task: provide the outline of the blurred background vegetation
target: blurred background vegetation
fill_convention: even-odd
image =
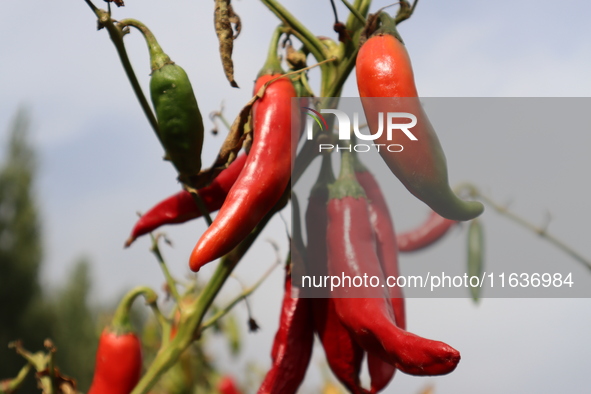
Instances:
[[[40,272],[43,260],[43,246],[42,227],[37,201],[44,194],[34,188],[38,163],[36,153],[30,143],[30,119],[27,109],[21,108],[14,117],[9,127],[8,138],[2,155],[4,159],[0,167],[0,379],[14,377],[25,363],[24,359],[7,346],[10,341],[20,340],[29,351],[43,350],[43,341],[47,338],[52,338],[58,350],[56,357],[57,364],[65,374],[76,377],[81,387],[88,387],[92,378],[94,354],[98,339],[96,320],[100,310],[89,302],[91,283],[88,258],[80,258],[68,278],[64,278],[63,287],[56,289],[45,288],[40,281]],[[36,384],[31,374],[21,392],[34,392]]]

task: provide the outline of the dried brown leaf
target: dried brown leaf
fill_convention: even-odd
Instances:
[[[217,175],[231,164],[242,147],[246,136],[252,131],[251,127],[252,107],[257,100],[263,97],[267,87],[273,80],[268,82],[253,96],[241,110],[231,126],[230,130],[223,144],[213,165],[209,168],[201,171],[198,175],[190,179],[190,187],[198,189],[208,185]],[[277,79],[284,76],[278,76]]]
[[[232,58],[233,46],[233,41],[238,35],[241,29],[240,17],[234,12],[230,3],[231,0],[215,0],[214,20],[216,33],[218,37],[220,54],[225,75],[232,87],[238,87],[238,85],[234,79],[234,67]],[[234,35],[232,24],[236,25],[236,35]]]
[[[124,1],[122,0],[104,0],[107,2],[111,2],[115,3],[118,7],[124,6]]]

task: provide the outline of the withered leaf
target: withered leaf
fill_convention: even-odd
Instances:
[[[115,3],[118,7],[124,6],[124,1],[122,0],[104,0],[107,2],[111,2]]]
[[[369,14],[366,20],[366,24],[363,29],[360,37],[360,41],[359,44],[362,45],[373,34],[378,27],[379,17],[379,11],[374,14]]]
[[[232,58],[233,46],[233,42],[240,32],[241,28],[241,24],[240,19],[237,14],[233,11],[231,4],[230,5],[231,0],[215,0],[214,20],[216,33],[219,41],[219,50],[225,75],[232,87],[238,87],[238,85],[234,79],[234,67]],[[232,24],[236,25],[236,35],[234,35]]]
[[[267,87],[273,80],[268,82],[253,96],[241,110],[231,126],[230,130],[222,145],[215,161],[211,167],[201,172],[190,180],[190,186],[196,189],[206,186],[235,159],[243,144],[247,135],[252,132],[251,127],[252,107],[257,100],[263,97]],[[281,78],[279,75],[276,79]]]

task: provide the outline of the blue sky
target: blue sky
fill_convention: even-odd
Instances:
[[[56,2],[38,1],[5,3],[0,31],[0,143],[4,144],[6,126],[19,105],[26,104],[33,115],[33,135],[41,163],[36,191],[42,214],[45,243],[44,283],[49,287],[60,285],[77,257],[87,254],[93,262],[94,298],[99,302],[114,300],[125,289],[144,283],[160,289],[162,277],[144,238],[125,251],[122,247],[139,210],[144,212],[156,202],[178,190],[173,167],[161,160],[162,151],[139,107],[105,30],[96,32],[95,18],[82,0]],[[421,0],[414,16],[399,27],[412,59],[419,93],[426,97],[589,97],[591,90],[591,28],[588,22],[591,4],[585,0],[564,2],[516,0],[510,3],[466,0],[449,2]],[[442,300],[408,299],[409,329],[423,336],[444,340],[461,351],[463,359],[455,373],[441,378],[415,378],[399,374],[386,392],[413,393],[432,381],[438,393],[579,392],[587,386],[588,355],[591,350],[589,300],[515,299],[484,299],[477,308],[467,299]],[[550,230],[587,256],[591,256],[590,231],[591,211],[588,206],[589,127],[573,130],[556,130],[556,135],[538,135],[531,131],[498,130],[498,136],[476,134],[463,141],[443,138],[453,183],[468,179],[533,222],[542,223],[547,211],[553,215]],[[230,119],[251,96],[252,83],[267,50],[268,37],[278,21],[259,1],[241,0],[233,3],[243,22],[243,33],[235,44],[236,79],[242,89],[231,89],[221,70],[213,24],[213,2],[128,0],[125,8],[115,9],[115,18],[134,17],[150,26],[167,53],[189,73],[204,116],[224,102]],[[487,264],[494,266],[495,259],[544,260],[583,273],[578,264],[527,232],[488,210],[483,218],[487,239]],[[245,357],[265,366],[278,319],[282,274],[278,269],[251,300],[263,330],[248,337]],[[273,261],[271,247],[261,240],[273,238],[287,251],[282,222],[276,219],[235,273],[246,283],[253,283]],[[163,248],[173,270],[179,277],[187,273],[186,259],[204,226],[201,222],[167,228],[175,248]],[[329,2],[287,1],[282,3],[317,35],[334,36]],[[444,257],[464,261],[464,233],[459,231],[431,250],[401,260],[402,266]],[[425,207],[399,188],[394,216],[399,229],[411,228],[426,215]],[[148,55],[140,35],[134,32],[126,40],[135,70],[146,88],[149,74]],[[204,163],[212,161],[222,137],[206,136]],[[318,368],[311,368],[305,384],[311,390],[321,377]],[[227,300],[240,289],[232,279],[222,295]],[[353,76],[344,89],[344,97],[357,95]],[[243,365],[223,359],[225,369],[239,371]],[[315,352],[314,367],[323,359],[320,347]],[[391,3],[377,0],[371,10]],[[311,73],[312,83],[317,83],[317,74]]]

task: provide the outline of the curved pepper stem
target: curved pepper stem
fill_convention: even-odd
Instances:
[[[117,308],[111,322],[110,329],[118,334],[123,334],[134,331],[134,330],[131,324],[130,315],[130,311],[134,301],[139,296],[144,296],[147,304],[155,305],[158,297],[154,290],[145,286],[138,286],[127,293],[123,298]]]
[[[387,34],[391,35],[403,44],[405,43],[397,30],[397,23],[390,15],[385,12],[381,12],[379,15],[379,19],[381,24],[380,27],[371,35],[378,35]]]
[[[129,18],[130,19],[124,19],[119,22],[121,26],[132,26],[139,30],[144,37],[148,46],[149,51],[150,55],[151,67],[152,71],[155,71],[161,68],[167,64],[173,63],[170,58],[163,50],[155,37],[148,27],[141,22],[137,20]]]
[[[284,31],[284,27],[281,25],[274,30],[270,43],[266,60],[264,64],[257,77],[258,78],[264,75],[270,75],[283,74],[283,72],[279,58],[277,54],[277,50],[279,43],[280,38]]]
[[[350,151],[345,149],[342,153],[341,158],[340,172],[339,177],[336,182],[329,186],[329,199],[342,199],[346,197],[361,198],[366,198],[366,195],[362,187],[357,180],[355,174],[355,159],[353,153]]]

